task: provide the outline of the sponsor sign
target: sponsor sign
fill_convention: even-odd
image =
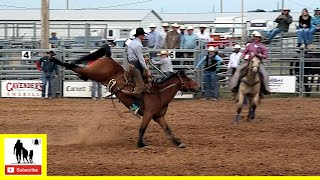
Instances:
[[[296,91],[296,77],[294,76],[269,76],[269,85],[271,92],[284,93],[295,93]]]
[[[37,98],[41,98],[42,83],[41,80],[2,80],[1,83],[1,97],[26,97]]]

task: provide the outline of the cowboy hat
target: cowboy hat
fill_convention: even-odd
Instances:
[[[288,8],[283,8],[282,11],[289,11],[290,13],[290,9]]]
[[[207,25],[203,24],[199,24],[201,25],[198,27],[203,28],[207,28]]]
[[[136,33],[133,35],[136,37],[140,35],[144,35],[147,34],[144,30],[144,29],[140,27],[136,29]]]
[[[157,55],[159,56],[164,55],[168,56],[168,51],[164,50],[163,50],[158,54]]]
[[[241,46],[238,44],[237,43],[234,47],[234,49],[241,49]]]
[[[49,54],[53,56],[57,54],[52,50],[48,51],[47,50],[46,54]]]
[[[156,27],[155,23],[151,23],[149,26],[149,28],[156,28]]]
[[[262,34],[259,32],[257,31],[255,31],[251,34],[255,37],[262,37]]]
[[[172,24],[172,27],[179,28],[180,26],[176,23]]]
[[[209,52],[215,51],[215,48],[212,46],[211,45],[208,49]]]
[[[188,26],[187,30],[193,30],[194,28],[192,26]]]
[[[181,25],[180,28],[180,30],[185,30],[187,28],[183,25]]]
[[[167,23],[164,23],[163,22],[162,27],[168,27],[171,26]]]
[[[313,11],[320,11],[320,8],[317,8]]]

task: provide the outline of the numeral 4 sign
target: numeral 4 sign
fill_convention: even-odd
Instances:
[[[32,53],[31,55],[31,51],[22,51],[21,58],[24,59],[31,59]]]

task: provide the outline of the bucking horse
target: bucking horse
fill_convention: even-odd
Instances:
[[[153,82],[150,91],[144,93],[141,99],[141,110],[139,111],[139,115],[143,116],[139,131],[138,147],[142,147],[146,146],[143,140],[144,134],[149,123],[152,119],[158,123],[170,139],[177,147],[182,148],[186,147],[172,132],[165,119],[165,115],[167,111],[169,103],[171,102],[178,91],[186,92],[188,91],[197,92],[199,88],[197,83],[186,75],[184,71],[177,71],[165,80],[159,83]],[[79,77],[84,80],[90,79],[99,82],[108,87],[109,91],[114,95],[129,109],[133,101],[134,97],[123,93],[122,90],[132,91],[134,87],[133,87],[132,83],[127,82],[124,73],[125,71],[121,65],[114,61],[111,57],[111,51],[109,46],[105,45],[97,51],[86,56],[73,63],[66,63],[56,59],[52,60],[56,64],[62,66],[79,74]],[[94,61],[90,66],[80,67],[79,64],[89,60]]]

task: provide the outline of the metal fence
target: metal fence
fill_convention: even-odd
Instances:
[[[268,48],[269,54],[269,58],[264,63],[266,69],[270,75],[284,76],[288,76],[292,75],[297,77],[296,94],[301,96],[313,94],[319,94],[320,48],[315,48],[312,52],[314,57],[309,57],[310,52],[304,49],[300,49],[293,47],[281,48],[283,47],[270,45]],[[0,80],[27,80],[40,79],[41,74],[37,69],[35,63],[47,50],[43,49],[0,49]],[[170,57],[173,64],[174,70],[184,69],[188,75],[196,80],[203,89],[204,85],[203,78],[203,72],[195,72],[194,69],[200,58],[207,54],[207,49],[205,43],[199,45],[197,49],[188,50],[182,49],[170,49]],[[219,81],[220,93],[230,93],[227,89],[228,81],[231,75],[227,70],[227,64],[229,60],[229,57],[233,50],[233,47],[226,47],[223,49],[218,49],[219,53],[224,57],[222,65],[219,72]],[[66,62],[71,62],[94,50],[95,49],[68,49],[62,48],[57,50],[57,57]],[[70,80],[79,80],[78,76],[72,71],[60,68],[58,77],[56,80],[55,93],[58,97],[62,95],[63,82]],[[125,65],[126,61],[126,48],[112,48],[113,59],[122,65]],[[152,54],[158,53],[161,50],[145,49],[145,52]],[[153,69],[152,73],[156,79],[162,77],[158,72]],[[26,59],[22,57],[26,52],[30,52],[30,58]],[[190,56],[184,56],[184,53],[188,53]],[[155,57],[153,58],[156,60],[159,58]],[[302,53],[297,53],[298,50]]]

